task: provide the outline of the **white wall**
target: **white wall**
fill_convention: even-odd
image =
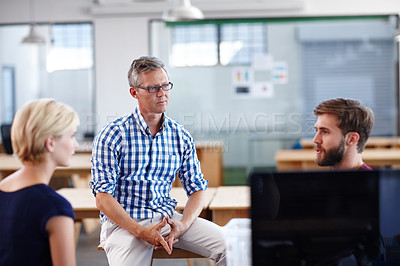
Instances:
[[[88,9],[92,6],[93,0],[32,0],[33,11],[32,13],[33,17],[30,17],[30,0],[0,0],[0,24],[24,23],[28,23],[33,20],[36,22],[61,22],[84,21],[89,21],[93,19]]]
[[[345,15],[352,14],[356,15],[377,14],[384,14],[391,13],[400,14],[400,4],[398,0],[305,0],[305,5],[303,13],[309,15]]]
[[[97,18],[94,20],[95,26],[95,45],[96,77],[96,107],[98,129],[108,121],[113,121],[116,117],[132,111],[136,104],[136,100],[132,98],[129,92],[129,85],[127,79],[127,73],[132,60],[142,55],[148,54],[148,36],[147,38],[148,26],[147,19],[143,18]]]
[[[34,0],[34,20],[40,22],[65,22],[90,21],[94,23],[95,31],[96,107],[98,116],[97,123],[97,129],[116,116],[130,112],[136,104],[129,94],[126,74],[131,61],[138,56],[149,53],[148,22],[150,18],[160,18],[162,12],[171,2],[162,3],[158,2],[145,4],[141,3],[133,4],[135,7],[121,7],[101,9],[90,10],[93,6],[93,0]],[[281,10],[269,9],[230,11],[230,3],[245,3],[243,9],[248,5],[248,1],[232,0],[219,0],[218,3],[227,2],[224,12],[212,9],[211,0],[192,0],[193,4],[204,8],[206,17],[216,18],[221,17],[299,16],[312,15],[377,14],[400,13],[400,5],[398,0],[304,0],[302,8],[287,9]],[[27,23],[32,19],[29,15],[29,0],[0,0],[0,24]],[[275,0],[277,1],[284,2],[284,0]],[[262,5],[265,2],[259,1]]]

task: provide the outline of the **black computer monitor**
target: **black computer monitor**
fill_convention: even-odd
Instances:
[[[322,171],[310,172],[255,172],[250,175],[251,189],[252,251],[253,265],[333,265],[350,256],[354,256],[360,261],[372,261],[379,257],[380,253],[379,216],[379,171],[348,171],[344,172]]]
[[[400,265],[400,169],[390,170],[388,169],[380,171],[380,184],[379,188],[380,192],[380,232],[383,243],[382,248],[383,262],[375,265]]]

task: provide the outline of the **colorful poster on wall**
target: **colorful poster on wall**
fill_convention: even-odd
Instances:
[[[274,88],[280,85],[277,84],[288,84],[288,66],[287,62],[281,61],[274,61],[273,55],[267,54],[258,54],[253,57],[251,67],[245,68],[235,68],[232,70],[233,92],[236,97],[259,98],[274,98]]]
[[[270,82],[256,82],[254,84],[252,96],[259,98],[272,98],[274,95],[274,85]]]
[[[274,64],[272,72],[272,82],[275,84],[287,84],[288,82],[288,65],[286,62],[280,61],[282,62],[274,62]]]
[[[251,96],[252,93],[251,88],[253,84],[253,72],[251,68],[236,68],[232,70],[232,75],[233,87],[234,95],[240,97],[247,97]]]

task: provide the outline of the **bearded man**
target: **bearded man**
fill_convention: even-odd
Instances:
[[[330,166],[332,170],[372,170],[372,168],[364,163],[362,159],[362,154],[374,123],[374,115],[371,109],[358,101],[350,99],[337,98],[325,101],[321,103],[315,108],[314,113],[317,117],[317,121],[315,125],[316,133],[313,139],[315,145],[316,155],[316,163],[320,166]]]

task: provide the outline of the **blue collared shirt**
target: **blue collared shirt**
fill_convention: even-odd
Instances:
[[[94,194],[101,192],[109,193],[117,200],[131,217],[135,219],[153,218],[154,212],[158,212],[165,216],[171,216],[178,202],[169,195],[177,173],[188,196],[197,191],[206,189],[208,181],[204,179],[197,156],[193,139],[183,126],[164,115],[162,127],[156,135],[152,135],[138,108],[132,114],[126,115],[106,125],[94,139],[92,155],[92,172],[93,180],[89,183]],[[100,212],[101,222],[108,218]]]

